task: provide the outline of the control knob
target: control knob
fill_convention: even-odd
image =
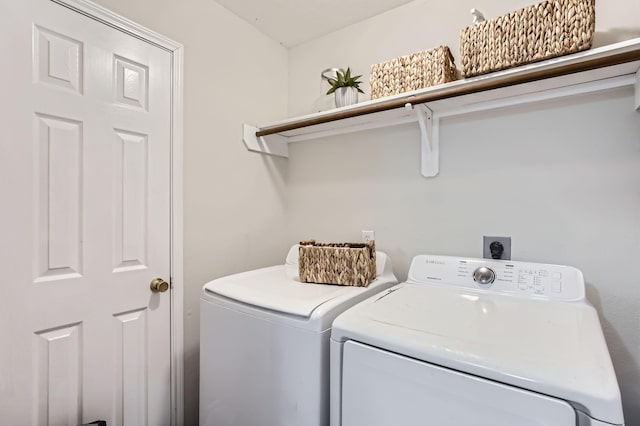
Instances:
[[[494,282],[495,278],[496,278],[495,273],[493,270],[487,267],[479,267],[474,271],[473,276],[474,281],[480,284],[484,285],[488,285]]]

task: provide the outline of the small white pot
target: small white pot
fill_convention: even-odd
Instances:
[[[354,87],[341,87],[335,90],[335,102],[337,107],[342,107],[356,104],[358,101],[358,90]]]

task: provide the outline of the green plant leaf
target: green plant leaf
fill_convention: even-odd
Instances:
[[[336,78],[327,79],[331,87],[327,93],[328,94],[334,93],[337,88],[344,87],[353,87],[357,89],[360,93],[365,93],[360,90],[359,86],[362,82],[358,80],[363,76],[361,75],[351,76],[351,71],[349,66],[346,70],[342,68],[336,72]]]

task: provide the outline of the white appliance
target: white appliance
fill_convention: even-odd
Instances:
[[[336,316],[348,308],[374,294],[397,284],[389,258],[383,252],[376,252],[377,277],[366,288],[306,283],[301,283],[298,278],[298,246],[293,246],[289,253],[285,264],[234,275],[212,281],[204,285],[201,300],[200,380],[200,425],[224,426],[327,426],[329,422],[329,345],[331,325]]]
[[[596,310],[586,300],[582,272],[568,266],[421,255],[412,260],[408,280],[351,308],[334,320],[331,343],[331,426],[437,425],[442,426],[530,426],[620,425],[624,423],[619,389]]]

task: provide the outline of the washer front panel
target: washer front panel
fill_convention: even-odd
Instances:
[[[576,426],[576,411],[564,401],[437,366],[352,341],[344,343],[342,378],[342,403],[341,426],[387,426],[392,425],[415,426],[429,424],[441,426]]]

